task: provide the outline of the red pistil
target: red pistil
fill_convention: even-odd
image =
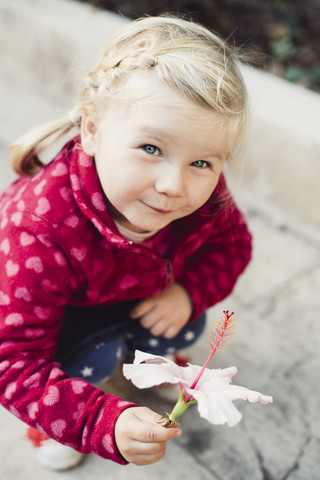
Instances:
[[[193,383],[190,388],[194,390],[198,383],[204,371],[208,365],[211,359],[218,349],[219,347],[223,349],[234,334],[234,323],[233,325],[234,318],[232,318],[233,312],[230,315],[228,310],[223,311],[225,317],[220,319],[211,334],[213,341],[209,340],[210,345],[211,343],[211,351],[206,361],[200,371],[198,375]]]

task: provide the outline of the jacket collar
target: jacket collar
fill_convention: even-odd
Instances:
[[[76,202],[82,212],[94,225],[103,236],[112,244],[118,247],[126,247],[132,243],[121,236],[108,210],[106,198],[100,183],[95,166],[93,158],[87,155],[82,148],[80,136],[77,136],[66,145],[67,155],[69,152],[70,170],[70,181],[73,194]]]

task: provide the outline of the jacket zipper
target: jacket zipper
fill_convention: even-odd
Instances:
[[[163,258],[165,267],[165,284],[168,285],[174,282],[173,268],[172,263],[168,258]]]

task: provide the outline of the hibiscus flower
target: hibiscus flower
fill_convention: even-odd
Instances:
[[[232,402],[239,399],[246,400],[250,402],[272,403],[272,397],[264,395],[259,392],[235,385],[231,385],[232,378],[237,372],[236,367],[221,369],[210,369],[206,368],[210,360],[219,347],[223,349],[222,340],[225,335],[230,339],[230,328],[227,332],[227,327],[232,315],[226,310],[224,318],[215,329],[213,336],[215,342],[210,341],[212,349],[203,367],[190,364],[186,367],[180,367],[167,358],[146,353],[136,350],[133,364],[123,364],[123,375],[137,387],[143,389],[159,385],[163,383],[180,384],[180,390],[179,399],[163,426],[170,427],[176,425],[176,421],[190,405],[197,403],[199,414],[213,424],[220,425],[227,423],[230,427],[236,425],[240,420],[242,415]]]

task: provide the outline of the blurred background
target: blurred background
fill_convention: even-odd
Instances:
[[[145,15],[158,15],[164,12],[184,14],[186,18],[196,21],[214,30],[242,49],[248,56],[248,62],[258,67],[278,75],[289,81],[303,85],[315,91],[320,91],[320,0],[180,0],[163,0],[159,1],[145,0],[81,0],[93,5],[118,13],[132,19]]]

